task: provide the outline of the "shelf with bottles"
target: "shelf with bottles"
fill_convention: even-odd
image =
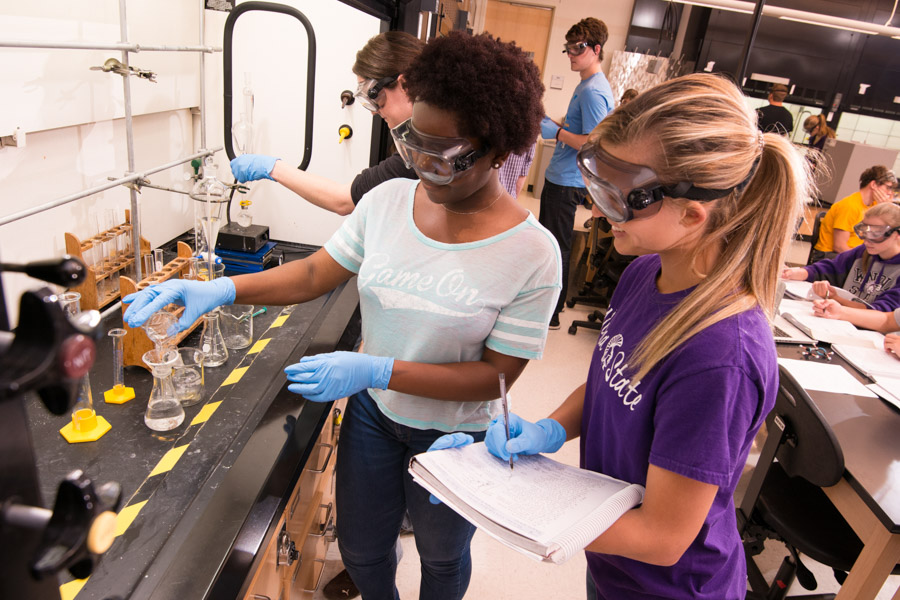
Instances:
[[[144,289],[149,286],[174,278],[191,279],[206,277],[203,273],[197,273],[196,258],[192,257],[192,250],[190,246],[180,240],[177,244],[177,256],[170,262],[164,264],[161,268],[145,274],[144,278],[138,282],[127,275],[122,275],[119,279],[119,286],[123,297]],[[125,366],[141,366],[150,371],[150,367],[143,362],[143,354],[156,347],[143,328],[130,328],[123,318],[123,327],[126,332],[123,342],[123,360]],[[171,344],[177,345],[204,321],[201,317],[185,330],[177,334],[171,338]],[[164,308],[178,319],[184,311],[184,307],[171,304]],[[127,306],[122,305],[123,315]]]
[[[88,273],[83,282],[72,290],[81,294],[81,310],[99,310],[112,303],[120,297],[119,282],[120,276],[134,273],[134,253],[132,249],[132,227],[129,210],[125,211],[125,221],[116,225],[113,221],[114,210],[103,212],[103,217],[98,219],[98,233],[92,237],[84,240],[69,232],[65,233],[66,253],[81,259],[87,268]],[[141,236],[140,241],[140,255],[150,254],[150,243]]]

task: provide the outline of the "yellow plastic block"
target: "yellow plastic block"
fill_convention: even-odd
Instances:
[[[65,438],[68,443],[79,443],[97,441],[111,429],[110,423],[104,418],[94,413],[87,416],[80,414],[92,412],[87,409],[81,409],[72,415],[72,422],[60,429],[61,435]]]
[[[104,398],[106,403],[115,404],[123,404],[135,398],[134,388],[123,386],[115,386],[115,387],[104,392]]]

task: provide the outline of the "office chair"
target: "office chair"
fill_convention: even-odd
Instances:
[[[806,264],[809,265],[814,262],[815,246],[818,242],[822,220],[828,211],[821,211],[816,214],[813,223],[813,225],[810,237],[810,248]]]
[[[862,549],[862,542],[822,489],[837,484],[845,472],[842,450],[831,428],[806,392],[784,367],[779,367],[780,381],[775,406],[766,419],[768,436],[737,513],[737,521],[745,551],[750,589],[746,597],[750,600],[776,600],[784,598],[795,577],[805,589],[816,590],[816,576],[800,561],[799,552],[832,568],[839,583],[843,581]],[[766,538],[784,542],[789,554],[784,559],[772,583],[768,583],[753,558],[763,551]],[[832,599],[834,594],[796,596],[807,600]]]

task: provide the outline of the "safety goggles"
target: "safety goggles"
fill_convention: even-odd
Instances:
[[[721,190],[700,188],[687,181],[668,185],[660,183],[657,174],[649,167],[626,162],[613,157],[600,146],[599,141],[588,141],[578,153],[576,161],[592,200],[609,221],[620,223],[652,216],[659,212],[664,197],[709,201],[726,196],[735,189],[744,186],[754,172],[755,167],[741,185]]]
[[[382,108],[377,104],[377,100],[382,90],[386,87],[394,83],[399,78],[399,74],[375,80],[376,79],[365,79],[359,83],[355,95],[360,101],[364,108],[374,113],[379,111]]]
[[[589,43],[585,41],[574,43],[566,43],[561,53],[567,54],[573,56],[579,56],[584,53],[586,49],[590,47]]]
[[[489,152],[488,145],[477,151],[468,140],[461,138],[438,137],[425,134],[416,130],[411,118],[391,130],[398,151],[408,168],[414,169],[420,178],[439,185],[447,184],[460,174],[473,166],[475,162]]]
[[[895,232],[900,231],[900,227],[892,227],[888,225],[872,225],[861,222],[853,226],[854,233],[862,240],[877,243],[883,242],[891,235]]]

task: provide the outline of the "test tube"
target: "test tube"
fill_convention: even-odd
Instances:
[[[161,271],[165,265],[164,260],[164,255],[162,249],[153,249],[154,271]]]
[[[113,388],[104,392],[105,401],[108,403],[121,404],[135,397],[133,388],[125,387],[124,382],[124,362],[123,339],[127,332],[122,328],[115,328],[108,331],[108,335],[111,339],[113,344]]]

